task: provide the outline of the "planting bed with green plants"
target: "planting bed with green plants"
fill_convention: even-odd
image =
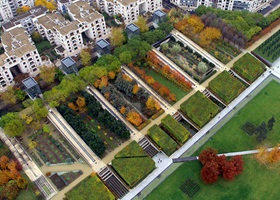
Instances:
[[[220,98],[227,104],[228,104],[236,98],[245,88],[244,84],[241,81],[234,77],[230,75],[227,71],[224,71],[221,73],[214,79],[210,81],[208,87],[210,90],[212,92]]]
[[[133,141],[119,152],[119,153],[116,154],[115,158],[112,162],[112,166],[114,169],[123,179],[131,188],[133,187],[147,176],[150,172],[154,170],[155,166],[155,164],[153,160],[149,157],[139,145],[137,142]]]
[[[166,153],[166,155],[170,156],[175,150],[176,152],[177,144],[165,131],[163,131],[158,125],[154,124],[148,131],[148,134],[150,138],[154,141],[154,143]]]
[[[201,128],[202,127],[212,118],[219,112],[219,107],[208,98],[200,92],[197,92],[180,105],[180,108],[187,116],[189,118],[197,125]]]
[[[248,53],[247,53],[243,56],[233,64],[233,68],[232,69],[238,74],[246,80],[251,83],[253,82],[264,72],[265,68],[264,64],[255,58],[255,57]]]

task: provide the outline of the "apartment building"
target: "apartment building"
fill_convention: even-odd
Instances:
[[[5,90],[7,86],[14,84],[14,77],[21,73],[25,73],[31,76],[35,76],[39,72],[38,67],[42,65],[42,61],[38,52],[30,37],[25,29],[17,27],[9,31],[3,33],[2,38],[2,44],[5,52],[0,55],[0,89],[1,91]]]
[[[34,0],[1,0],[0,3],[0,23],[1,23],[5,22],[11,19],[17,15],[17,9],[23,6],[27,6],[32,7],[34,6]]]
[[[185,8],[189,10],[193,10],[197,8],[198,6],[203,5],[207,7],[211,7],[218,8],[224,10],[247,10],[251,12],[256,12],[258,8],[264,4],[265,3],[269,1],[270,0],[170,0],[170,2],[180,7]]]
[[[71,21],[75,21],[78,22],[79,32],[81,33],[85,33],[86,36],[92,40],[97,40],[107,35],[106,25],[105,20],[103,15],[94,10],[92,6],[90,6],[87,2],[83,1],[78,1],[76,2],[71,4],[68,8],[68,13],[71,19]]]
[[[136,21],[139,15],[144,14],[148,12],[152,13],[162,7],[162,0],[96,0],[97,5],[100,10],[105,12],[109,15],[112,16],[120,14],[124,20],[126,24],[128,24],[134,21]]]

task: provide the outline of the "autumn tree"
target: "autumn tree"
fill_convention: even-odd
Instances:
[[[109,39],[111,44],[114,46],[118,47],[119,46],[123,45],[124,41],[125,43],[125,38],[124,33],[122,28],[113,27],[111,31],[111,34]]]
[[[45,7],[51,12],[55,10],[56,10],[56,5],[54,0],[49,0],[51,1],[45,0],[35,0],[34,5],[37,6],[41,6]]]
[[[200,34],[200,43],[202,46],[206,46],[212,43],[212,42],[221,38],[221,31],[219,29],[212,27],[207,27],[207,28],[203,30]]]
[[[83,65],[84,66],[90,66],[91,64],[91,57],[90,50],[84,49],[82,50],[81,51],[81,52],[79,56],[80,56],[81,62]]]
[[[143,122],[143,120],[140,114],[135,111],[131,111],[127,113],[126,118],[127,120],[133,124],[133,125],[138,126]]]
[[[51,67],[44,66],[40,67],[40,78],[47,83],[53,83],[54,81],[56,72],[55,71],[55,67]]]
[[[140,28],[140,32],[142,33],[148,31],[149,29],[147,25],[147,21],[143,16],[139,16],[137,21],[134,23]]]
[[[39,42],[43,39],[42,38],[39,32],[36,31],[32,33],[31,36],[32,40],[35,42]]]
[[[139,88],[138,84],[135,84],[133,87],[132,93],[135,94],[137,94],[138,90],[139,92],[140,86]]]
[[[126,110],[126,109],[123,105],[120,110],[120,111],[121,114],[125,114]]]
[[[212,148],[208,148],[204,150],[199,154],[199,160],[203,165],[207,163],[207,162],[214,161],[216,162],[218,156],[217,155],[217,150],[216,150]]]
[[[15,88],[14,90],[13,86],[8,86],[5,92],[2,92],[0,95],[2,96],[0,97],[2,101],[6,104],[15,104],[17,101],[16,93],[15,92]]]
[[[80,97],[80,95],[76,101],[76,105],[78,106],[79,112],[84,112],[86,109],[86,101],[84,97]]]
[[[203,30],[204,26],[204,24],[200,18],[201,17],[195,16],[197,15],[193,15],[187,19],[188,25],[187,23],[186,32],[190,34],[195,34],[199,33]]]
[[[201,171],[201,177],[204,183],[209,184],[213,183],[217,181],[219,177],[219,168],[218,164],[214,161],[209,161],[211,162],[207,162],[203,167]]]
[[[20,7],[16,10],[17,14],[28,12],[30,9],[30,7],[28,6],[24,6]]]
[[[101,76],[101,80],[99,85],[99,89],[103,89],[101,88],[106,87],[108,86],[108,77],[107,76],[103,76],[102,78]]]
[[[108,73],[109,80],[110,78],[111,80],[115,78],[116,75],[115,72],[111,71]]]
[[[146,105],[147,109],[154,110],[152,109],[160,110],[161,108],[159,102],[158,104],[158,100],[157,102],[151,95],[146,102]]]
[[[186,30],[188,23],[188,19],[185,18],[183,19],[178,22],[174,24],[174,28],[178,30],[179,31],[184,32]]]

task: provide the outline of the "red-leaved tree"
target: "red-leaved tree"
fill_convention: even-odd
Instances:
[[[199,161],[204,165],[208,162],[215,161],[213,162],[217,162],[217,157],[218,159],[217,152],[216,150],[212,148],[209,148],[204,150],[200,153],[199,157]]]
[[[207,184],[209,184],[213,183],[217,181],[220,173],[219,170],[219,168],[218,163],[212,160],[212,161],[206,163],[203,167],[201,171],[201,177],[203,181]]]

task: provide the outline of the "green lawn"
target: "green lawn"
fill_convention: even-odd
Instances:
[[[164,128],[164,130],[168,131],[170,135],[171,135],[175,138],[178,143],[182,145],[182,144],[186,142],[190,135],[190,132],[176,120],[170,115],[168,114],[166,117],[161,120],[162,124],[162,125]]]
[[[177,144],[170,136],[157,125],[155,124],[148,130],[148,134],[150,138],[154,141],[156,145],[160,148],[169,156],[176,150]]]
[[[219,107],[208,98],[200,92],[197,92],[180,105],[180,109],[196,124],[200,127],[204,126],[205,124],[219,112]]]
[[[227,71],[224,71],[221,73],[211,81],[209,83],[208,88],[224,101],[227,105],[228,104],[236,98],[245,88],[242,82],[238,79],[230,75]]]
[[[131,188],[133,187],[139,182],[143,179],[155,168],[155,164],[151,157],[150,158],[146,152],[144,152],[144,151],[136,141],[133,141],[125,147],[119,152],[115,155],[115,159],[113,160],[112,161],[112,166],[115,170]]]
[[[216,183],[212,185],[205,185],[200,179],[200,174],[201,164],[197,161],[182,164],[177,170],[173,173],[146,198],[148,200],[153,200],[160,199],[163,195],[165,200],[182,199],[189,199],[180,189],[181,184],[188,178],[193,179],[201,187],[200,191],[191,199],[206,200],[212,199],[219,200],[238,200],[242,199],[247,200],[263,200],[261,199],[271,200],[278,199],[279,195],[279,191],[274,186],[278,184],[279,178],[279,167],[271,169],[257,163],[252,156],[243,156],[245,165],[243,174],[239,175],[234,181],[225,181],[221,179]],[[267,122],[273,114],[276,120],[272,131],[268,133],[268,137],[261,145],[266,145],[271,147],[279,143],[280,139],[280,134],[278,134],[280,127],[280,108],[279,104],[280,100],[280,82],[272,81],[248,103],[227,123],[213,136],[211,140],[201,147],[194,155],[198,155],[201,150],[210,147],[217,149],[219,153],[256,149],[260,144],[256,141],[256,136],[249,136],[248,134],[241,130],[241,126],[247,121],[249,121],[255,125],[259,125],[263,121]]]
[[[37,200],[37,197],[33,191],[29,190],[21,190],[19,194],[16,199],[17,200]]]
[[[253,82],[264,72],[265,68],[264,64],[248,53],[246,53],[246,54],[236,61],[233,65],[233,70],[242,77],[244,78],[251,83]]]
[[[99,199],[106,200],[114,200],[115,198],[113,194],[110,191],[99,178],[95,175],[94,176],[90,176],[88,177],[82,181],[71,190],[65,194],[68,200],[89,200],[87,199],[94,200],[101,200]]]
[[[176,95],[176,101],[178,101],[184,97],[187,93],[177,86],[161,75],[157,73],[153,70],[148,70],[147,72],[147,76],[148,75],[152,77],[158,82],[163,85],[169,88],[170,92]]]
[[[47,40],[43,40],[43,41],[36,43],[35,44],[36,47],[39,53],[39,54],[43,52],[47,49],[51,47],[51,45],[49,41]]]

